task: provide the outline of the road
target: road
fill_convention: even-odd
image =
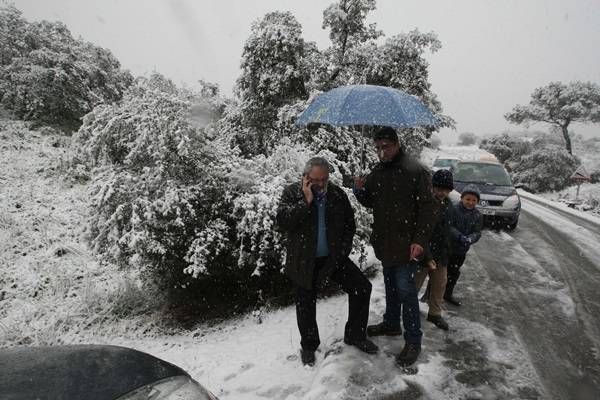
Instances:
[[[460,310],[452,309],[463,317],[493,329],[499,337],[519,342],[530,364],[528,382],[514,382],[505,374],[495,374],[496,381],[491,383],[498,390],[504,385],[522,385],[519,397],[553,399],[600,399],[600,282],[600,227],[586,220],[552,209],[531,200],[523,200],[523,210],[518,228],[511,233],[487,231],[472,252],[460,283],[465,304]],[[485,378],[474,372],[472,379],[476,383]],[[452,357],[460,356],[460,349],[456,349]]]
[[[399,374],[393,363],[393,356],[402,348],[403,340],[396,338],[373,338],[383,351],[376,358],[369,358],[335,342],[326,342],[323,347],[324,360],[317,364],[314,382],[328,382],[323,392],[316,397],[305,394],[302,398],[386,399],[515,399],[596,400],[600,398],[600,239],[600,227],[591,222],[529,200],[523,200],[523,210],[518,228],[513,232],[485,230],[481,240],[470,252],[455,292],[465,302],[462,307],[448,306],[446,315],[451,327],[449,332],[441,331],[425,320],[426,306],[421,309],[424,335],[423,348],[416,374]],[[381,280],[378,276],[373,282],[370,322],[378,322],[385,308],[384,291]]]

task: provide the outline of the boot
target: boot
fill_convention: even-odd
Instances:
[[[370,354],[377,354],[379,350],[378,346],[368,339],[357,340],[353,341],[344,338],[344,342],[345,344],[353,346],[365,353]]]
[[[451,295],[444,295],[444,300],[449,303],[453,305],[458,307],[462,305],[462,302],[455,297]]]
[[[400,354],[395,357],[395,362],[397,366],[402,367],[406,367],[411,365],[415,363],[421,351],[421,344],[416,344],[406,343],[403,349]]]
[[[427,317],[427,321],[431,322],[440,329],[448,331],[449,327],[448,323],[444,320],[442,316],[438,316],[428,315]]]
[[[303,365],[310,366],[314,366],[315,362],[315,352],[313,351],[301,349],[301,358]]]
[[[375,325],[371,325],[367,326],[367,335],[372,337],[375,336],[396,336],[402,334],[402,330],[400,327],[396,328],[391,328],[387,326],[382,322]]]
[[[448,280],[443,298],[447,302],[455,306],[460,306],[463,304],[458,299],[453,296],[453,292],[458,276],[454,277],[453,275],[453,277],[449,277]]]

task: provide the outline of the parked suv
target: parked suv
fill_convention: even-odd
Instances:
[[[517,225],[521,209],[521,202],[516,190],[512,183],[509,175],[502,165],[493,161],[465,161],[457,164],[453,171],[454,182],[455,190],[451,193],[450,197],[453,202],[458,202],[460,198],[460,194],[465,186],[469,184],[473,184],[479,188],[481,195],[481,200],[478,208],[486,220],[495,223],[499,222],[511,230],[515,229]]]

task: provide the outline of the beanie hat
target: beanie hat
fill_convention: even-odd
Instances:
[[[435,187],[452,190],[454,189],[453,180],[453,176],[451,171],[444,169],[440,169],[433,174],[432,181],[432,186]]]
[[[467,194],[471,194],[477,197],[477,200],[480,201],[480,192],[478,187],[472,184],[468,184],[470,185],[465,186],[461,194],[461,198],[465,196]]]
[[[374,140],[389,140],[393,142],[398,142],[398,136],[394,128],[388,127],[383,127],[381,128],[375,132],[374,136]]]

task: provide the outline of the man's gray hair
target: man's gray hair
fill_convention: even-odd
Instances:
[[[333,168],[331,165],[325,158],[321,157],[314,157],[310,159],[309,159],[305,165],[303,173],[306,174],[304,175],[309,174],[313,167],[321,167],[326,169],[329,173],[333,172]]]

